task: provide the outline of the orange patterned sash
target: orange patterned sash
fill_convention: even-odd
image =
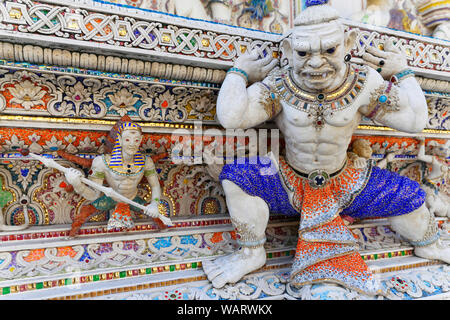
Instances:
[[[114,210],[111,214],[111,216],[108,222],[108,227],[109,229],[116,228],[132,228],[134,225],[129,204],[123,203],[117,203],[117,204]]]
[[[320,188],[313,188],[308,181],[308,179],[296,174],[284,159],[280,158],[280,173],[287,188],[293,193],[292,204],[301,214],[298,243],[294,262],[292,267],[291,282],[299,286],[311,283],[328,281],[337,283],[366,294],[376,294],[379,286],[373,275],[357,251],[358,247],[355,237],[345,225],[339,214],[342,209],[350,205],[355,197],[363,190],[370,176],[371,170],[371,164],[362,169],[355,169],[349,165],[344,168],[339,175],[332,178]]]

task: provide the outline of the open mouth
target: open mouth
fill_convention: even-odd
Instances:
[[[303,71],[301,75],[309,81],[321,81],[325,80],[329,78],[333,75],[333,71],[329,70],[326,70],[322,71]]]

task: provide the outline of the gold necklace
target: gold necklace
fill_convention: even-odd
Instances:
[[[292,69],[290,68],[281,73],[275,77],[275,90],[279,98],[283,100],[290,106],[300,111],[308,113],[308,117],[314,117],[313,125],[318,130],[322,129],[325,124],[325,116],[332,116],[333,112],[345,109],[350,106],[363,89],[365,85],[367,77],[367,68],[357,68],[352,65],[348,65],[345,83],[338,89],[330,93],[319,93],[315,94],[300,89],[299,86],[295,81],[292,75]]]

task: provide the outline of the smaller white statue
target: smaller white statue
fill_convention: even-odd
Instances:
[[[422,178],[422,188],[426,191],[427,195],[426,202],[429,210],[437,216],[446,217],[450,217],[450,197],[443,190],[446,180],[448,180],[449,172],[449,165],[446,160],[450,155],[450,139],[445,144],[441,145],[435,141],[431,141],[429,145],[433,146],[433,155],[425,155],[425,138],[419,138],[420,142],[417,159],[431,165],[431,168],[427,175]]]
[[[349,160],[351,160],[356,168],[361,168],[365,167],[368,159],[371,159],[373,152],[371,145],[369,140],[364,139],[356,139],[352,144],[351,152],[348,153]],[[385,157],[377,162],[377,167],[383,169],[387,168],[387,165],[395,159],[396,155],[400,154],[402,150],[397,150],[399,151],[391,152],[387,153]]]
[[[76,216],[69,236],[75,236],[82,223],[97,210],[110,211],[110,216],[107,229],[120,228],[130,229],[134,226],[131,211],[139,212],[145,202],[138,195],[138,185],[143,177],[147,178],[152,191],[152,203],[143,208],[144,214],[154,218],[161,218],[158,207],[161,191],[157,173],[152,159],[141,154],[139,150],[143,138],[140,126],[132,122],[125,122],[120,125],[117,133],[115,145],[111,154],[98,155],[93,161],[89,180],[101,187],[104,181],[116,192],[116,196],[101,193],[102,188],[93,189],[86,185],[87,181],[77,169],[71,168],[64,171],[67,180],[73,187],[75,191],[91,202],[87,207],[86,213],[82,212],[80,217]],[[131,206],[129,201],[123,202],[128,199],[132,201]]]

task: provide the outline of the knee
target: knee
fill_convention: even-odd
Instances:
[[[427,228],[430,215],[430,212],[425,203],[422,206],[410,213],[394,217],[389,218],[390,223],[392,228],[399,233],[404,235],[411,234],[409,238],[413,235],[417,234],[421,234],[425,232]]]
[[[248,194],[233,182],[228,180],[223,180],[222,185],[225,193],[228,209],[231,211],[240,211],[244,212],[248,215],[251,215],[252,212],[256,212],[260,215],[265,214],[263,213],[269,214],[269,210],[268,206],[264,200],[259,197],[250,195]]]
[[[244,192],[241,188],[231,181],[229,180],[222,180],[222,186],[224,190],[226,196],[238,195],[244,193]]]

